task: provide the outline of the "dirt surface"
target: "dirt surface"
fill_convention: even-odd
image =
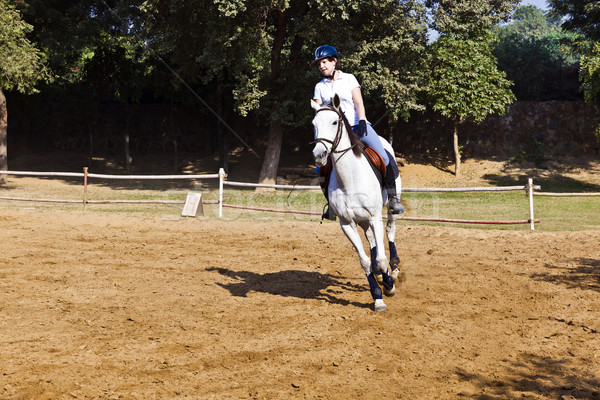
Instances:
[[[478,230],[452,227],[398,226],[397,242],[406,279],[393,298],[386,298],[387,312],[373,313],[368,286],[354,252],[336,222],[228,220],[107,215],[80,211],[0,207],[0,399],[441,399],[600,399],[600,231],[557,232]],[[448,172],[423,165],[426,178],[405,172],[405,181],[416,180],[427,186]]]

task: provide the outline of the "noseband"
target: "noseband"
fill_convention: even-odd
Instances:
[[[347,151],[355,147],[356,143],[345,149],[341,150],[336,150],[341,140],[343,131],[343,127],[345,123],[342,112],[334,108],[330,107],[324,107],[316,111],[316,113],[323,111],[331,111],[335,112],[338,116],[338,125],[336,135],[333,141],[325,138],[316,138],[315,141],[310,142],[311,144],[316,143],[323,143],[323,142],[331,144],[331,149],[327,152],[328,154],[337,153],[342,153]],[[324,145],[326,148],[327,150],[327,145]]]

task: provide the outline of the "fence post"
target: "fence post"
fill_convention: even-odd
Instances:
[[[87,202],[87,187],[88,171],[88,167],[83,167],[84,179],[84,201],[83,199],[84,210],[86,210]]]
[[[534,218],[533,197],[533,189],[534,191],[533,183],[533,179],[529,177],[527,188],[529,200],[529,211],[530,225],[530,229],[533,230],[535,229],[534,224]]]
[[[223,182],[226,176],[225,172],[223,168],[220,168],[219,171],[219,202],[218,200],[219,206],[219,213],[218,211],[219,218],[222,218],[223,200]]]

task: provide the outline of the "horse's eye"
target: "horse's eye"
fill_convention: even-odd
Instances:
[[[332,123],[334,124],[332,125],[337,125],[338,123],[338,121],[336,121]]]

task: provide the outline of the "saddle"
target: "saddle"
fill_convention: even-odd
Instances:
[[[361,142],[363,152],[366,156],[378,179],[382,187],[384,186],[384,182],[383,178],[385,177],[387,172],[387,168],[383,158],[376,150],[368,146]]]
[[[384,178],[387,172],[387,167],[381,155],[374,149],[361,142],[360,143],[360,149],[366,157],[378,180],[382,188],[385,186]],[[319,175],[324,179],[325,187],[328,187],[328,182],[332,169],[333,161],[330,159],[325,166],[319,169]],[[398,175],[400,171],[394,171],[394,180]],[[393,169],[395,163],[390,163],[390,165]],[[391,160],[392,155],[386,151]]]

